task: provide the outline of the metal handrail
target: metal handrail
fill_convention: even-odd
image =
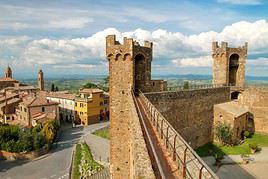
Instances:
[[[161,122],[164,121],[165,125],[169,126],[170,130],[172,130],[172,132],[176,134],[177,137],[176,137],[178,141],[184,145],[188,152],[196,159],[197,159],[198,164],[200,164],[202,168],[202,170],[200,170],[199,176],[202,177],[203,175],[203,171],[205,171],[206,170],[210,176],[210,178],[213,178],[218,179],[218,177],[216,175],[207,165],[198,155],[189,145],[182,137],[173,127],[163,116],[155,107],[147,98],[141,91],[139,91],[139,95],[143,101],[147,108],[150,107],[153,109],[150,111],[155,111],[154,114],[158,114],[159,118],[162,119]],[[171,147],[172,145],[171,149],[175,147],[170,143],[169,139],[166,139],[167,137],[164,132],[160,129],[160,135],[163,136],[163,140],[167,142]],[[186,164],[182,161],[185,161],[182,159],[177,151],[177,150],[175,152],[177,157],[180,161],[180,162],[186,166]],[[192,172],[188,171],[187,167],[186,167],[186,171],[184,171],[185,174],[189,176],[190,174],[190,178],[192,178],[191,173]],[[159,128],[158,122],[157,125]],[[184,156],[186,154],[185,152]],[[151,120],[153,120],[152,118]]]

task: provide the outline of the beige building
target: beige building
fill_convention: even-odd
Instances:
[[[58,102],[59,104],[59,119],[62,120],[72,122],[76,121],[75,120],[75,96],[76,95],[63,92],[52,92],[47,94],[46,98],[51,101]]]
[[[35,95],[29,95],[23,98],[23,101],[20,103],[16,112],[19,120],[28,126],[34,126],[38,123],[42,123],[50,119],[55,120],[59,120],[59,112],[58,105],[59,103],[51,101],[47,99],[46,100],[46,96],[45,92],[40,92]]]
[[[230,101],[232,102],[228,102],[214,105],[214,124],[218,122],[225,122],[230,125],[232,132],[232,142],[236,144],[239,140],[243,140],[244,138],[244,132],[247,131],[254,132],[254,124],[248,109],[241,105],[240,105],[238,101]]]
[[[4,96],[0,96],[0,121],[4,123],[8,123],[13,121],[16,120],[16,114],[15,116],[16,109],[20,102],[22,101],[18,94],[13,94],[7,93]]]

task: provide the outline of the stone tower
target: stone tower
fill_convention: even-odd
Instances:
[[[5,72],[5,78],[12,78],[12,71],[10,67],[11,66],[8,66]]]
[[[131,93],[134,88],[144,91],[148,91],[150,87],[152,52],[152,43],[145,41],[144,46],[140,46],[139,43],[129,38],[124,38],[123,45],[116,41],[116,35],[110,35],[106,37],[106,55],[109,62],[109,76],[110,112],[110,130],[111,134],[110,146],[111,170],[112,178],[130,178],[129,174],[130,172],[130,165],[132,165],[130,151],[131,146],[130,137],[131,119],[134,116],[131,116],[133,105],[133,101]]]
[[[44,91],[44,75],[42,69],[40,69],[38,73],[38,88],[41,90],[39,91]]]
[[[213,70],[213,84],[220,85],[226,85],[231,86],[231,90],[234,91],[240,91],[244,89],[245,79],[245,65],[247,56],[247,52],[248,44],[247,41],[244,46],[235,48],[228,47],[228,43],[226,42],[222,42],[220,47],[217,42],[213,42],[212,45]]]

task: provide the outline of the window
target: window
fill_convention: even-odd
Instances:
[[[28,109],[24,108],[24,112],[27,112],[27,110]]]
[[[77,107],[77,102],[75,102],[75,107]]]
[[[41,108],[42,112],[45,112],[45,107],[43,107]]]

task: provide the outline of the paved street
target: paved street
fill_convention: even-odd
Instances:
[[[82,127],[74,128],[63,126],[65,127],[62,133],[58,143],[54,145],[54,146],[50,153],[32,161],[0,161],[0,178],[3,179],[55,179],[62,178],[60,179],[69,178],[69,169],[71,162],[71,156],[74,144],[83,136],[97,129],[102,128],[109,125],[109,122],[102,122],[104,123],[95,124],[84,128]]]
[[[108,139],[105,139],[95,135],[91,134],[88,134],[83,137],[85,141],[89,146],[93,155],[94,159],[95,160],[106,166],[108,166],[109,158],[109,149],[110,143]]]

